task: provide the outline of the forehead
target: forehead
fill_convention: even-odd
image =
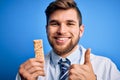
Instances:
[[[72,9],[67,9],[69,10],[58,10],[52,13],[49,18],[49,21],[54,20],[62,21],[71,20],[78,21],[78,18],[76,10]]]

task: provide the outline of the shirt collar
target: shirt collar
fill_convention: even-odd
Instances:
[[[79,47],[78,45],[77,49],[68,56],[67,57],[71,62],[71,64],[75,63],[73,64],[77,63],[80,63],[81,55],[81,53]],[[61,57],[58,55],[52,50],[51,55],[51,60],[54,66],[58,64],[59,60],[63,57]]]
[[[68,56],[67,57],[71,62],[71,64],[76,64],[80,63],[81,55],[81,53],[78,45],[77,49]]]
[[[59,61],[59,60],[62,58],[58,55],[52,50],[51,54],[50,58],[51,56],[51,60],[53,64],[53,65],[57,65]]]

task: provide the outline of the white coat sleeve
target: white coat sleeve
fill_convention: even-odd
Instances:
[[[19,74],[20,73],[17,73],[16,78],[15,80],[21,80],[21,78]]]

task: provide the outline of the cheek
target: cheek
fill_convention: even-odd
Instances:
[[[72,29],[71,32],[74,36],[76,36],[80,35],[80,33],[79,29]]]
[[[51,28],[48,28],[47,30],[47,34],[50,36],[54,34],[56,32],[55,29]]]

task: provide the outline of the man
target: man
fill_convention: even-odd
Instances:
[[[57,0],[53,2],[47,7],[46,12],[47,21],[46,30],[48,39],[50,44],[52,48],[48,55],[45,56],[45,60],[33,58],[26,61],[25,63],[21,64],[18,75],[17,74],[16,80],[60,80],[120,80],[120,73],[117,69],[114,63],[107,58],[91,54],[90,49],[84,49],[81,45],[77,45],[79,40],[82,36],[84,31],[84,27],[82,23],[82,18],[81,13],[78,8],[76,4],[73,0]]]

